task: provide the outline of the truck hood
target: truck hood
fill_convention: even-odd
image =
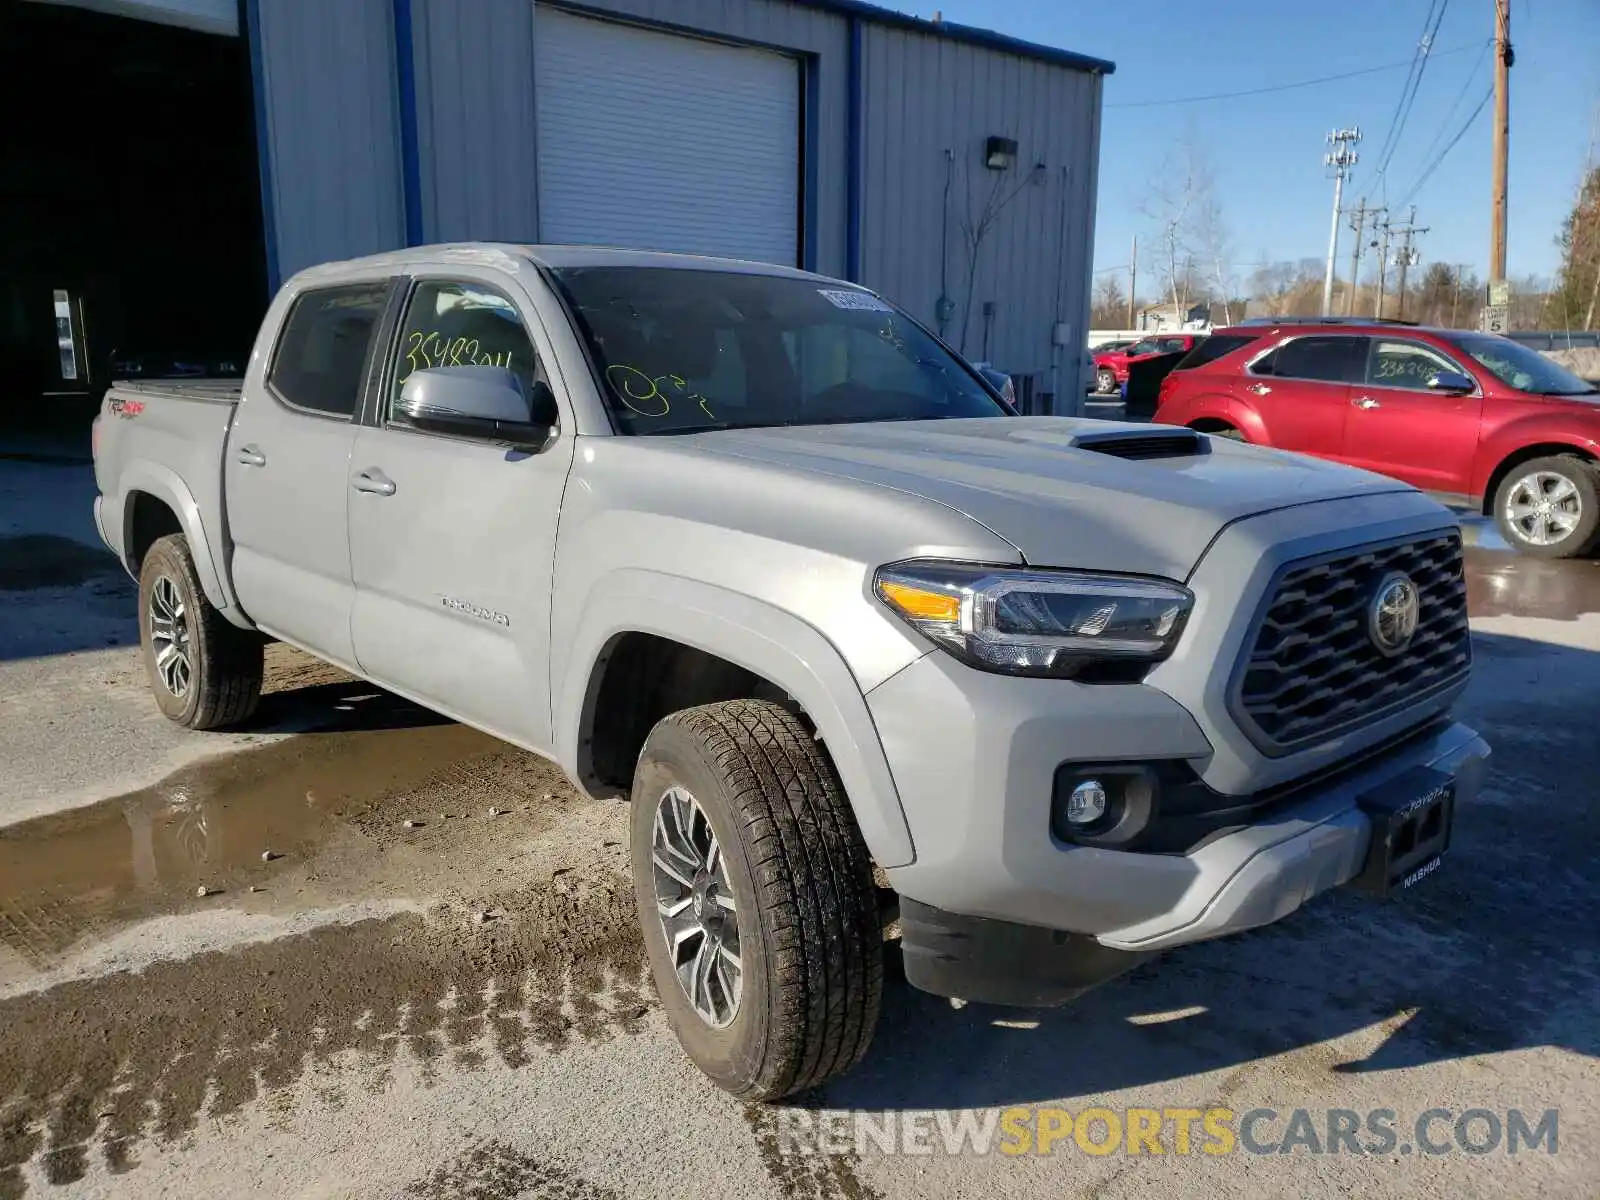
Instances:
[[[694,438],[696,451],[889,488],[933,501],[964,514],[1012,544],[1032,565],[1091,568],[1185,579],[1218,533],[1236,520],[1279,509],[1364,494],[1414,490],[1386,477],[1297,455],[1206,436],[1171,427],[1051,417],[1022,417],[804,426],[707,432]],[[1165,438],[1167,454],[1149,439]]]

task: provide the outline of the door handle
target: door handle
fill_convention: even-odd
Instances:
[[[354,477],[353,484],[354,489],[360,492],[382,496],[392,496],[396,491],[396,484],[377,468],[369,468],[360,472]]]
[[[240,464],[245,466],[262,467],[266,465],[266,456],[255,444],[248,444],[237,450],[236,461]]]
[[[1255,384],[1247,386],[1247,390],[1257,395],[1264,395],[1268,394],[1272,391],[1271,387],[1263,384]]]
[[[1361,396],[1353,399],[1352,404],[1357,407],[1367,410],[1373,410],[1381,407],[1380,402],[1368,396]]]

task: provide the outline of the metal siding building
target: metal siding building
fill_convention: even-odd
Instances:
[[[595,0],[559,5],[521,0],[244,0],[244,31],[251,40],[270,273],[274,283],[309,263],[412,243],[472,239],[555,241],[541,211],[541,130],[571,129],[541,110],[541,40],[580,16],[651,33],[665,55],[682,36],[791,56],[795,62],[795,263],[875,287],[966,351],[1076,400],[1084,378],[1103,76],[1112,65],[970,29],[918,20],[847,0]],[[711,159],[734,129],[707,109],[707,127],[683,144],[664,131],[679,170]],[[1015,142],[1015,161],[1003,172],[985,167],[985,143],[995,136]],[[641,204],[647,199],[663,159],[639,166]],[[969,232],[991,213],[972,271]],[[669,248],[670,200],[662,206],[662,247]],[[563,166],[587,166],[563,148]],[[663,87],[675,79],[664,64]]]

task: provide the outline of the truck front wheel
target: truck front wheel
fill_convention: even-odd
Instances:
[[[745,1101],[771,1101],[849,1072],[867,1050],[878,1019],[883,979],[882,936],[870,859],[833,766],[805,723],[784,707],[760,701],[736,700],[685,710],[666,717],[652,729],[638,761],[632,792],[631,860],[640,921],[655,984],[669,1021],[689,1057],[718,1085]]]
[[[143,558],[140,571],[139,610],[141,645],[150,687],[163,714],[179,724],[199,731],[243,723],[254,711],[259,699],[263,673],[263,642],[259,635],[232,625],[210,604],[201,588],[186,537],[171,534],[154,542]]]

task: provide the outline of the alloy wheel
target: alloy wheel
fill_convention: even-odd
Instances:
[[[1567,539],[1577,527],[1583,514],[1583,499],[1576,485],[1564,475],[1555,472],[1539,471],[1518,479],[1506,493],[1504,516],[1519,536],[1531,545],[1553,546]]]
[[[187,694],[192,680],[193,670],[189,623],[182,595],[174,581],[162,574],[155,581],[150,594],[149,629],[156,670],[166,688],[174,697],[181,698]]]
[[[651,853],[657,908],[671,964],[686,998],[703,1021],[715,1028],[727,1027],[737,1016],[742,996],[742,976],[736,899],[720,844],[703,810],[690,792],[679,785],[668,788],[659,799],[653,823]]]

